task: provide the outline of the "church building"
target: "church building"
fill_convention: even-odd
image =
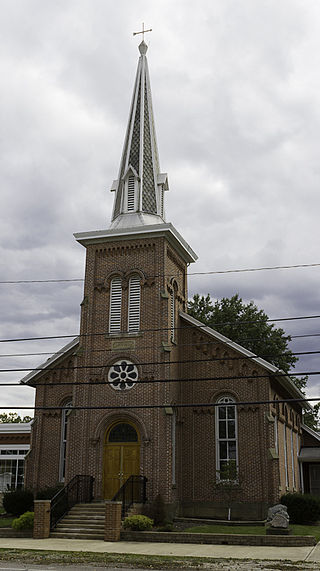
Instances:
[[[107,229],[77,233],[74,238],[86,249],[86,267],[79,336],[21,381],[36,389],[35,418],[32,425],[31,446],[26,461],[25,485],[34,490],[69,482],[75,475],[91,475],[94,479],[94,496],[96,500],[111,499],[131,475],[140,475],[147,479],[147,498],[149,503],[160,493],[170,513],[188,517],[226,517],[226,500],[222,492],[224,479],[234,480],[233,517],[245,519],[263,519],[268,507],[276,503],[285,491],[301,491],[301,477],[298,459],[301,443],[302,406],[310,406],[304,402],[287,402],[291,399],[303,399],[303,395],[287,376],[271,364],[188,315],[187,269],[198,257],[172,224],[165,219],[165,197],[169,187],[167,174],[160,170],[147,59],[147,46],[143,41],[139,47],[140,54],[118,177],[112,184],[114,206],[111,223]],[[231,466],[234,476],[226,476]]]

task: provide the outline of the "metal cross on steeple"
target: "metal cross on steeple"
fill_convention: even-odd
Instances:
[[[144,42],[144,34],[148,32],[150,32],[153,30],[151,29],[145,30],[144,27],[144,21],[142,24],[142,31],[137,32],[133,32],[133,36],[140,34],[142,34],[142,39]]]

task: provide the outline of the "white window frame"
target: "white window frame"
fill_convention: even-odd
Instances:
[[[290,487],[289,486],[289,482],[288,465],[287,450],[286,431],[286,426],[285,422],[283,426],[284,428],[283,433],[284,443],[283,441],[284,451],[285,469],[286,488]]]
[[[172,287],[172,291],[170,297],[170,340],[175,343],[175,313],[176,309],[175,296],[175,291],[174,287]]]
[[[297,487],[296,486],[295,468],[294,461],[294,448],[293,435],[293,431],[291,427],[291,456],[292,474],[292,480],[293,488]]]
[[[215,419],[216,449],[216,475],[217,481],[221,481],[220,473],[221,471],[221,462],[225,461],[229,462],[234,459],[236,464],[236,469],[238,472],[238,429],[237,408],[235,403],[235,399],[229,395],[224,395],[218,399],[217,403],[220,405],[216,407]],[[228,412],[226,409],[226,419],[220,418],[220,413],[222,406],[227,408],[234,407],[234,418],[228,419]],[[228,420],[234,421],[235,425],[235,434],[234,438],[228,438]],[[227,442],[227,457],[222,459],[221,460],[220,453],[220,442]],[[226,423],[226,437],[224,438],[220,437],[220,422],[222,423],[224,420]],[[229,452],[229,443],[235,442],[235,458],[231,458]]]
[[[109,333],[112,334],[121,333],[121,325],[122,303],[122,282],[121,277],[116,277],[112,278],[110,285],[110,293],[109,316]]]
[[[72,401],[67,401],[63,406],[61,417],[61,422],[60,445],[60,451],[59,474],[59,482],[65,482],[66,453],[68,433],[68,418],[71,411],[72,405]]]
[[[274,437],[275,449],[277,455],[279,452],[278,432],[278,419],[277,415],[275,416],[274,417]]]
[[[141,277],[137,274],[135,274],[130,277],[129,281],[128,294],[128,333],[137,333],[140,329],[140,322],[141,300]]]
[[[0,451],[5,450],[3,451],[9,450],[13,450],[17,451],[17,454],[0,454],[0,466],[2,461],[7,461],[14,462],[15,460],[15,465],[14,472],[10,472],[11,476],[10,489],[12,484],[12,476],[14,473],[14,489],[17,489],[18,485],[18,471],[19,461],[22,461],[24,465],[25,458],[30,449],[30,445],[26,444],[16,445],[18,444],[8,444],[4,445],[0,444]],[[22,487],[24,482],[24,476],[21,483]],[[7,491],[0,489],[0,492]]]

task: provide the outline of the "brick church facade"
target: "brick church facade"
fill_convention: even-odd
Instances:
[[[86,248],[86,267],[79,336],[22,381],[36,388],[35,419],[32,426],[31,447],[26,462],[26,486],[35,489],[70,481],[77,474],[93,475],[94,479],[94,498],[110,500],[130,475],[147,476],[147,494],[149,502],[160,493],[171,513],[187,516],[225,517],[226,501],[217,485],[226,466],[236,466],[237,481],[233,515],[240,518],[262,519],[268,506],[277,503],[283,493],[300,489],[299,462],[302,415],[301,404],[280,402],[286,399],[298,399],[304,397],[289,379],[275,367],[187,314],[187,267],[197,259],[196,255],[172,224],[165,221],[164,199],[168,186],[167,175],[160,172],[146,55],[147,45],[142,41],[127,131],[117,180],[113,182],[114,206],[111,225],[107,230],[86,232],[75,235],[76,240]]]

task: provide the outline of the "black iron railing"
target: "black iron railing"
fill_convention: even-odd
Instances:
[[[93,498],[93,485],[94,479],[92,476],[82,475],[77,475],[51,499],[51,508],[50,529],[52,530],[70,509],[77,503],[82,503],[91,502]]]
[[[131,475],[122,486],[112,499],[112,501],[122,501],[122,517],[124,517],[126,513],[133,503],[146,503],[147,499],[146,494],[146,487],[147,479],[145,476],[135,475]]]

